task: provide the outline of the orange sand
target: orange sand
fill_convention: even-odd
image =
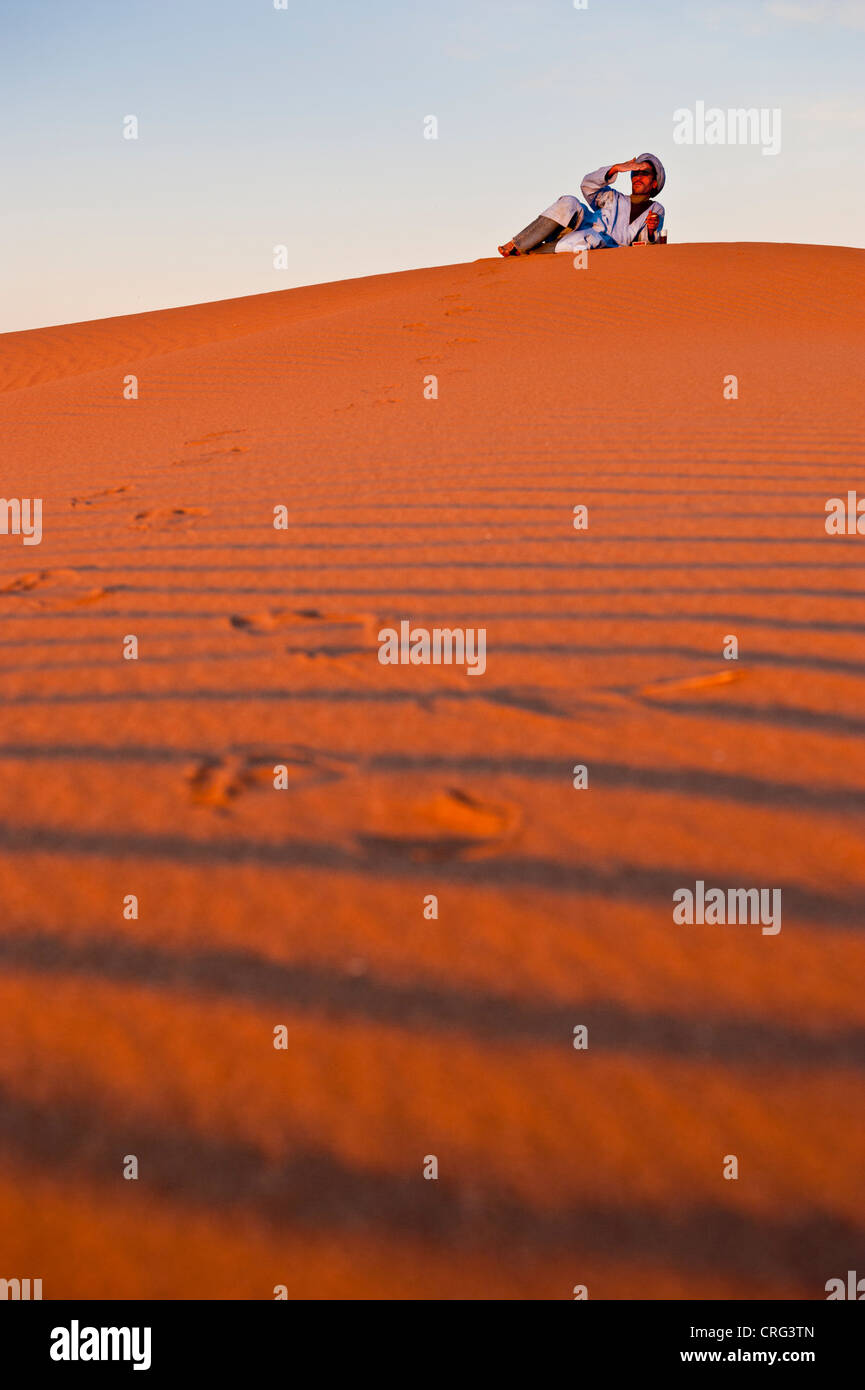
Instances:
[[[45,1297],[271,1298],[278,1283],[293,1297],[565,1298],[584,1283],[591,1298],[823,1298],[825,1281],[861,1264],[863,1247],[865,663],[865,539],[825,536],[824,501],[865,485],[862,463],[863,251],[744,243],[595,252],[582,272],[566,257],[486,260],[3,337],[3,495],[44,498],[42,546],[0,534],[0,1132],[0,1277],[42,1277]],[[405,618],[419,625],[487,628],[487,671],[379,665],[376,632]],[[674,925],[671,893],[700,877],[709,885],[783,888],[783,930]],[[739,636],[739,663],[721,659],[726,634]],[[589,506],[589,531],[572,529],[574,504]],[[574,764],[589,765],[589,790],[572,789]],[[289,790],[272,789],[274,764],[288,765]],[[738,1155],[739,1181],[722,1179],[724,1155]],[[141,643],[137,663],[120,658],[128,633]],[[588,1052],[570,1045],[577,1023],[589,1026]],[[439,896],[439,920],[423,918],[424,895]],[[137,922],[121,914],[128,893],[141,899]],[[122,1179],[127,1154],[139,1158],[139,1181]],[[728,373],[739,377],[739,400],[721,396]],[[272,529],[277,504],[288,506],[289,530]],[[127,375],[138,376],[139,400],[121,397]],[[428,1154],[438,1156],[438,1182],[421,1175]],[[275,1025],[287,1026],[288,1050],[273,1050]]]

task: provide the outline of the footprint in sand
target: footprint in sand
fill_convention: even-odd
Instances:
[[[185,778],[190,799],[194,804],[225,813],[242,792],[258,785],[264,786],[268,781],[273,785],[273,767],[277,759],[267,763],[239,755],[209,756],[187,771]]]
[[[389,384],[378,389],[378,393],[364,389],[363,388],[362,395],[374,397],[369,403],[375,406],[380,406],[385,404],[400,403],[402,398],[383,396],[379,393],[383,391],[386,393],[392,390],[398,389],[395,384]]]
[[[235,435],[247,433],[246,429],[239,429],[237,430],[229,430],[209,433],[196,440],[189,441],[185,441],[185,447],[193,447],[206,444],[213,440],[229,437]]]
[[[250,451],[248,447],[234,446],[228,449],[212,451],[204,454],[186,457],[172,461],[173,466],[188,466],[212,463],[216,460],[226,463],[232,461],[232,456],[243,454]]]
[[[161,509],[149,509],[136,514],[134,518],[129,524],[131,528],[142,530],[184,528],[191,526],[198,518],[209,515],[208,509],[176,507]]]
[[[172,461],[174,466],[187,466],[195,464],[202,464],[219,460],[226,462],[232,461],[232,456],[243,454],[250,451],[250,446],[238,444],[234,444],[223,447],[212,448],[202,455],[189,455]],[[185,442],[184,447],[191,448],[210,445],[215,441],[246,433],[246,430],[229,430],[207,434],[199,439]]]
[[[273,752],[236,752],[206,757],[189,769],[185,776],[189,797],[193,804],[226,814],[243,793],[253,790],[290,790],[294,787],[316,785],[341,779],[351,768],[351,761],[293,744],[288,750]]]
[[[332,413],[336,414],[357,408],[358,405],[364,405],[381,406],[387,404],[401,403],[404,398],[375,395],[372,391],[362,388],[362,394],[366,397],[374,397],[374,399],[358,402],[353,402],[345,406],[333,408]],[[388,385],[378,389],[385,392],[399,388],[394,385]]]
[[[394,804],[387,817],[394,826],[362,833],[356,838],[366,852],[404,857],[416,862],[479,858],[494,854],[514,838],[521,821],[519,809],[511,804],[486,802],[460,789],[448,788],[428,802],[409,805],[399,802]]]
[[[89,494],[84,494],[71,498],[71,504],[72,508],[101,506],[120,501],[125,501],[135,490],[133,485],[123,485],[116,487],[103,489]]]
[[[319,631],[326,635],[333,633],[335,629],[360,629],[365,636],[377,636],[378,624],[375,615],[364,613],[327,612],[316,608],[300,609],[295,610],[279,608],[247,615],[237,614],[231,616],[229,620],[231,626],[254,635],[268,635],[288,629],[298,631],[305,635]]]
[[[199,455],[177,459],[172,461],[173,466],[189,466],[208,463],[218,460],[225,462],[229,462],[232,456],[246,453],[250,451],[247,447],[235,446],[226,450],[218,450]]]
[[[85,606],[95,603],[117,590],[120,586],[94,587],[88,578],[71,569],[44,570],[19,576],[0,589],[0,594],[20,597],[26,608],[59,609]]]

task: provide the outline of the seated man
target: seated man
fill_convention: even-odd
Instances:
[[[665,184],[665,169],[656,155],[646,153],[630,160],[586,174],[580,186],[588,204],[584,205],[573,195],[563,195],[537,218],[498,250],[504,256],[545,252],[574,253],[582,248],[614,247],[655,240],[663,224],[664,207],[652,200]],[[620,172],[632,172],[632,191],[629,197],[609,186]]]

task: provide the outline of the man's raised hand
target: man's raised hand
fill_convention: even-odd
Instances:
[[[615,177],[619,172],[628,172],[642,167],[640,160],[635,158],[628,161],[615,164],[608,169],[607,176],[608,180]]]

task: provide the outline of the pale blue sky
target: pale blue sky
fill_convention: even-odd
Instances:
[[[571,0],[289,1],[284,11],[263,0],[0,0],[3,209],[0,230],[3,277],[1,330],[35,327],[487,256],[561,192],[577,192],[584,172],[652,149],[667,165],[667,227],[671,241],[797,241],[862,247],[865,206],[861,168],[865,113],[865,0],[745,0],[646,4],[645,0],[592,0],[580,11]],[[673,144],[673,111],[701,101],[710,106],[781,108],[781,151],[765,157],[758,146],[689,146]],[[137,142],[122,139],[123,118],[134,113],[141,124]],[[273,269],[273,246],[289,249],[289,269]],[[438,140],[424,140],[424,117],[438,118]]]

